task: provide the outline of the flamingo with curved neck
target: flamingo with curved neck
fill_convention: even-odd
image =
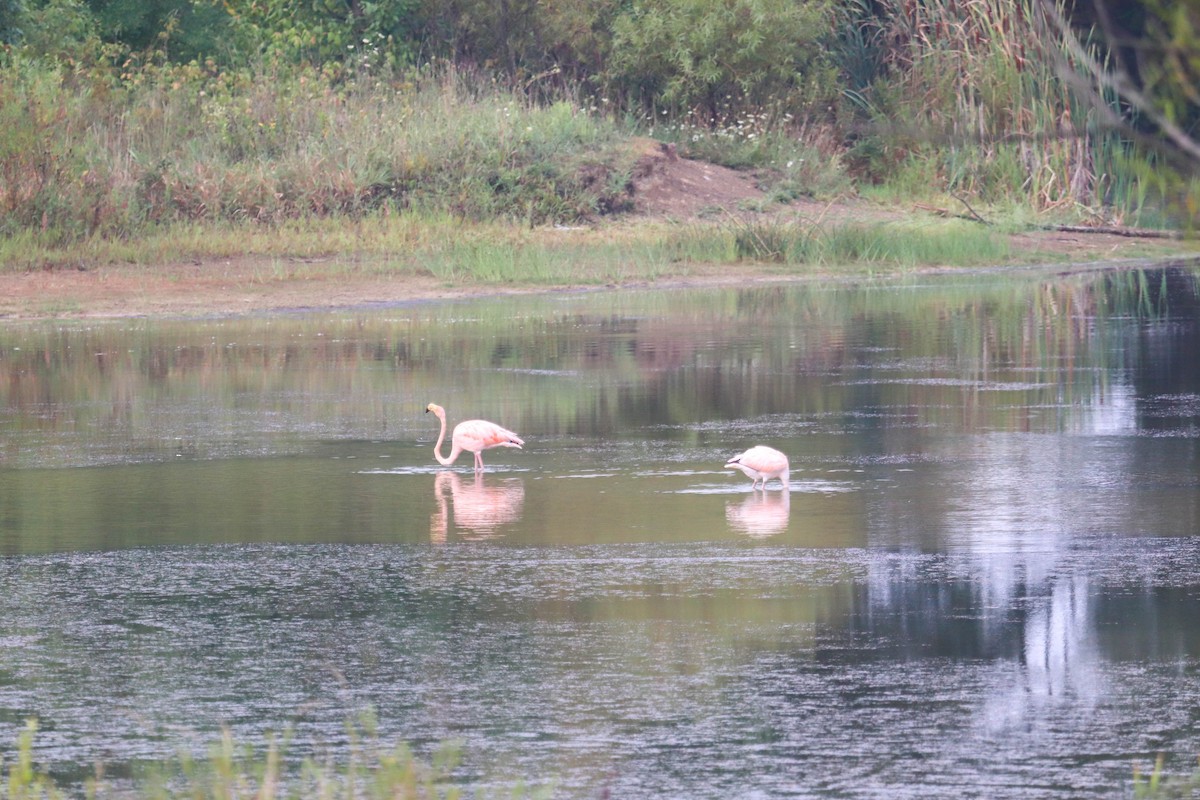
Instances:
[[[789,462],[787,456],[774,448],[760,445],[751,448],[743,453],[732,458],[725,465],[725,469],[739,469],[752,479],[752,491],[761,481],[761,487],[765,492],[767,480],[777,478],[781,481],[782,487],[785,491],[789,490]]]
[[[444,408],[431,402],[426,408],[426,412],[432,412],[440,419],[441,428],[434,450],[434,455],[438,462],[444,466],[450,466],[463,451],[473,452],[476,470],[482,470],[484,466],[481,455],[482,450],[499,446],[521,448],[524,442],[517,434],[494,423],[479,419],[463,421],[455,426],[451,439],[451,449],[449,455],[445,457],[441,455],[441,447],[445,437],[447,426]]]

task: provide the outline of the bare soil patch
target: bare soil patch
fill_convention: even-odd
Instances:
[[[254,256],[148,267],[107,265],[91,269],[0,273],[0,319],[226,315],[298,309],[331,309],[455,298],[463,296],[547,291],[547,287],[448,286],[432,277],[357,275],[339,269],[323,270],[320,263],[296,261],[296,269],[278,270],[278,259]],[[636,210],[628,225],[643,219],[701,222],[743,213],[745,203],[764,198],[751,176],[724,167],[679,157],[671,147],[644,139],[637,144],[642,150],[634,178],[633,197]],[[1179,243],[1149,242],[1133,237],[1096,233],[1041,231],[1011,236],[1011,249],[1018,260],[1027,264],[1042,259],[1064,270],[1067,264],[1093,264],[1189,252]],[[816,222],[853,219],[880,220],[899,218],[910,212],[900,209],[884,209],[859,200],[831,203],[799,201],[778,212],[792,218]],[[726,267],[688,276],[687,284],[781,280],[776,270],[740,264],[734,276]]]
[[[763,193],[754,183],[752,178],[742,173],[710,163],[685,159],[678,156],[675,145],[644,139],[634,142],[641,152],[634,171],[634,202],[637,213],[654,217],[692,219],[710,211],[733,212],[743,203],[763,199]]]

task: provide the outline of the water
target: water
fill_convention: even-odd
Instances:
[[[292,755],[347,755],[346,720],[373,709],[382,738],[428,754],[449,739],[464,743],[460,781],[478,787],[548,783],[557,797],[1114,797],[1128,791],[1134,763],[1190,771],[1200,744],[1200,281],[1192,269],[1071,276],[958,277],[900,283],[550,295],[330,314],[167,322],[6,325],[0,335],[0,743],[12,743],[27,717],[39,718],[36,758],[67,782],[105,762],[112,773],[186,749],[202,755],[226,726],[244,743],[290,728]],[[431,456],[438,429],[426,403],[445,405],[451,422],[480,415],[517,430],[527,448],[485,451],[486,473],[475,475],[468,455],[446,471]],[[792,491],[755,492],[724,460],[758,442],[790,454]]]

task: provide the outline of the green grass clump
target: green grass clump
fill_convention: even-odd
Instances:
[[[852,222],[820,225],[794,222],[750,222],[735,224],[732,229],[733,248],[739,260],[788,264],[845,265],[890,265],[904,267],[948,265],[975,265],[1001,262],[1009,255],[1006,239],[974,223],[950,223],[934,226],[920,227],[909,224]]]
[[[226,730],[204,759],[197,759],[186,753],[164,763],[136,770],[134,779],[111,780],[105,776],[103,765],[97,765],[96,774],[82,786],[89,800],[108,798],[162,800],[185,798],[192,800],[230,800],[236,798],[315,800],[454,800],[466,796],[462,779],[456,776],[462,751],[456,743],[444,743],[428,760],[417,757],[407,745],[387,746],[379,741],[374,718],[370,713],[346,724],[351,746],[344,762],[290,759],[287,754],[287,738],[267,737],[263,747],[240,746]],[[37,770],[32,756],[37,723],[31,719],[20,735],[11,760],[0,761],[3,778],[0,794],[6,800],[56,800],[77,795],[78,787],[61,785],[50,776]],[[531,787],[521,782],[501,788],[472,790],[471,797],[543,798],[551,796],[549,787]]]
[[[1133,797],[1139,800],[1181,800],[1185,798],[1194,798],[1200,796],[1200,766],[1190,774],[1182,775],[1167,775],[1164,770],[1164,758],[1160,755],[1156,760],[1155,765],[1149,774],[1144,775],[1139,767],[1134,768]]]

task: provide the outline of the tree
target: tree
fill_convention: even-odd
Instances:
[[[519,82],[555,75],[581,83],[593,78],[603,70],[610,49],[612,21],[624,0],[425,0],[421,38],[428,53],[500,72]]]
[[[209,0],[87,0],[87,5],[95,16],[99,34],[103,40],[124,45],[133,51],[146,51],[156,48],[164,49],[174,61],[184,61],[216,54],[223,49],[228,33],[227,16],[219,5]]]
[[[263,52],[278,56],[285,61],[316,64],[337,63],[375,58],[392,63],[406,63],[412,60],[417,49],[414,34],[420,23],[420,0],[307,0],[301,3],[290,0],[226,0],[223,4],[237,33],[239,47],[245,55]]]
[[[1068,16],[1053,0],[1039,0],[1045,21],[1067,42],[1067,50],[1060,64],[1060,73],[1102,117],[1106,124],[1124,132],[1147,152],[1161,192],[1171,205],[1195,224],[1200,218],[1200,0],[1142,0],[1135,4],[1098,0]],[[1086,46],[1093,32],[1098,38],[1099,48]]]
[[[25,9],[22,0],[0,0],[0,45],[19,43],[22,36],[22,17]]]
[[[819,0],[635,0],[615,19],[611,57],[607,74],[612,85],[633,100],[681,111],[698,111],[714,122],[727,113],[773,105],[802,106],[833,90],[834,76],[821,42],[832,36],[831,4]]]
[[[8,8],[14,12],[10,30],[15,32],[10,43],[19,46],[24,52],[37,58],[44,57],[64,63],[93,64],[100,58],[101,42],[95,17],[82,0],[31,0],[27,2],[19,0]],[[0,6],[6,1],[0,0]]]

